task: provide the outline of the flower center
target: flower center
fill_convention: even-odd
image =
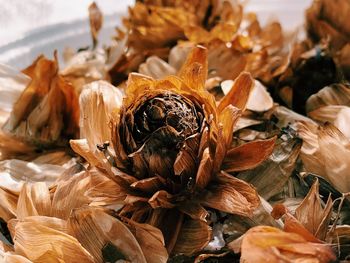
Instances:
[[[197,105],[190,100],[183,96],[169,92],[158,95],[141,104],[134,112],[133,122],[129,122],[129,129],[135,142],[134,146],[128,154],[131,154],[134,164],[134,172],[142,177],[153,176],[159,175],[163,177],[170,178],[174,176],[174,170],[173,166],[179,152],[182,148],[186,139],[192,135],[200,132],[200,128],[203,120],[203,114],[200,109],[199,105]]]
[[[133,131],[133,136],[138,146],[142,145],[147,140],[155,133],[159,132],[163,128],[167,130],[170,134],[163,134],[167,137],[165,143],[175,144],[182,141],[189,136],[198,132],[201,121],[197,113],[196,107],[189,100],[182,96],[168,92],[167,93],[158,95],[142,104],[135,112],[135,125]]]

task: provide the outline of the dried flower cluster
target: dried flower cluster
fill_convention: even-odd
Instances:
[[[99,48],[98,34],[103,25],[103,15],[94,2],[89,8],[92,48],[64,52],[65,66],[59,68],[56,51],[53,60],[41,56],[21,72],[0,64],[0,124],[0,262],[46,262],[217,262],[333,262],[350,259],[350,198],[350,137],[349,36],[346,20],[350,7],[347,1],[315,0],[306,13],[306,39],[290,41],[277,21],[261,27],[256,14],[244,12],[243,6],[235,1],[137,0],[124,19],[112,46]]]

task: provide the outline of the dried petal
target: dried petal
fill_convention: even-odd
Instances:
[[[229,150],[225,158],[223,165],[223,169],[228,172],[240,171],[254,168],[264,161],[269,157],[273,150],[275,143],[276,138],[274,137],[268,140],[258,140],[251,142],[247,143]]]
[[[277,262],[293,260],[303,261],[314,260],[317,262],[328,262],[335,260],[335,256],[330,248],[325,245],[321,244],[307,242],[304,238],[294,233],[286,233],[276,228],[265,226],[258,226],[249,230],[243,237],[241,248],[241,260],[245,262]]]
[[[230,90],[224,98],[223,98],[218,106],[218,111],[220,112],[226,107],[229,105],[232,105],[242,110],[243,111],[245,110],[249,95],[254,84],[253,80],[250,74],[245,72],[243,72],[236,78]]]
[[[199,199],[201,204],[224,212],[246,216],[252,216],[253,211],[259,206],[260,202],[259,198],[257,193],[251,185],[226,173],[222,171],[221,173],[217,175],[216,179],[202,195]]]
[[[96,47],[97,43],[97,36],[102,26],[103,20],[103,16],[100,10],[94,1],[89,7],[88,9],[89,13],[89,17],[91,34],[93,42],[93,47]]]

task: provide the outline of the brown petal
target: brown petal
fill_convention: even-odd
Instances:
[[[82,245],[84,247],[91,253],[98,262],[103,262],[103,257],[102,250],[109,242],[118,252],[124,256],[124,258],[132,262],[146,262],[146,260],[139,244],[134,236],[130,231],[127,226],[117,219],[107,214],[100,209],[96,208],[87,208],[83,209],[78,209],[74,211],[68,221],[70,229]],[[119,259],[115,259],[116,262]]]
[[[168,254],[166,249],[164,246],[164,239],[161,231],[153,226],[146,224],[140,224],[130,220],[127,220],[127,223],[130,230],[132,232],[139,243],[142,250],[145,256],[147,262],[149,263],[153,262],[166,263],[168,258]]]
[[[1,218],[6,222],[12,218],[18,217],[16,216],[17,204],[18,197],[14,194],[5,189],[0,188],[0,201],[1,199],[0,206],[0,218]]]
[[[98,33],[102,26],[103,20],[103,16],[100,10],[94,1],[89,7],[88,9],[89,13],[89,17],[91,34],[93,41],[93,47],[96,47],[97,43],[97,37]]]
[[[158,177],[150,177],[152,178],[148,178],[137,181],[131,184],[131,187],[135,189],[146,193],[150,193],[152,194],[156,192],[162,185],[162,183]]]
[[[222,171],[221,173],[217,174],[216,180],[212,182],[208,189],[206,193],[201,196],[200,201],[201,204],[224,212],[246,216],[252,216],[255,209],[259,206],[260,202],[259,196],[253,187],[249,184],[226,173]]]
[[[197,252],[201,250],[208,244],[212,237],[211,228],[208,224],[200,220],[195,220],[189,219],[184,222],[182,226],[175,246],[172,252],[173,254],[177,254],[192,255]]]
[[[309,192],[302,202],[298,207],[295,212],[295,217],[307,230],[320,239],[324,239],[326,237],[326,233],[328,225],[329,225],[330,215],[332,211],[332,203],[329,199],[327,209],[323,209],[321,205],[321,200],[319,194],[319,183],[317,179],[312,186]],[[321,227],[324,231],[318,232]]]
[[[90,205],[94,206],[98,205],[99,206],[111,205],[122,204],[125,198],[126,198],[127,192],[123,185],[124,184],[119,184],[114,181],[101,172],[97,169],[91,169],[89,172],[91,176],[91,187],[87,190],[86,195],[92,199]]]
[[[27,216],[46,215],[50,215],[51,211],[51,203],[50,194],[46,184],[42,182],[38,182],[31,185],[24,184],[19,196],[17,207],[17,218],[22,219]]]
[[[195,201],[184,201],[186,202],[182,202],[179,206],[178,209],[185,214],[189,215],[192,219],[197,220],[201,220],[205,222],[208,215],[208,213],[206,209]]]
[[[234,127],[240,116],[241,111],[237,108],[231,105],[228,105],[227,107],[222,110],[219,116],[219,122],[223,124],[223,137],[226,147],[228,148],[231,146],[233,134]]]
[[[294,233],[286,233],[276,228],[267,226],[257,226],[247,231],[247,232],[243,237],[241,248],[241,261],[249,263],[258,262],[271,262],[273,263],[290,261],[307,262],[314,260],[321,263],[329,262],[336,259],[331,248],[321,244],[307,242],[304,238]]]
[[[178,75],[189,87],[195,90],[204,90],[205,82],[207,78],[208,70],[207,53],[207,49],[201,46],[197,46],[193,48],[179,72]]]
[[[158,207],[167,208],[172,208],[175,206],[171,203],[172,195],[165,191],[165,190],[161,190],[157,192],[149,199],[148,203],[153,207],[151,208],[160,208]]]
[[[212,176],[213,162],[209,152],[209,148],[206,148],[203,153],[203,156],[200,162],[197,173],[196,178],[196,188],[197,186],[200,190],[201,189],[205,188],[210,181]]]
[[[249,97],[250,92],[253,87],[254,83],[254,81],[251,76],[250,73],[244,72],[242,72],[235,80],[230,91],[229,92],[221,101],[218,106],[218,111],[220,112],[224,110],[228,105],[231,105],[236,107],[243,111],[244,111]]]
[[[246,170],[254,168],[268,158],[272,152],[275,144],[276,137],[266,140],[258,140],[241,145],[228,151],[223,164],[223,169],[228,172],[232,172]]]
[[[53,197],[52,202],[52,208],[51,215],[63,219],[67,219],[74,208],[78,208],[90,202],[89,198],[85,194],[89,188],[90,182],[90,178],[84,173],[80,173],[82,174],[74,175],[69,181],[64,181],[59,183]]]
[[[15,234],[14,238],[15,246],[15,252],[26,257],[35,262],[73,262],[77,263],[86,262],[95,262],[92,256],[80,244],[76,239],[69,235],[51,228],[30,222],[17,222],[15,229]]]

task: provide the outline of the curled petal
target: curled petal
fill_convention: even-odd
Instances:
[[[228,172],[232,172],[246,170],[254,168],[268,158],[271,154],[273,150],[275,143],[276,137],[266,140],[258,140],[241,145],[228,151],[223,164],[223,169]]]
[[[195,90],[200,90],[204,89],[205,82],[207,78],[208,69],[207,54],[207,49],[201,46],[197,46],[193,48],[179,72],[178,75],[189,87]]]
[[[254,84],[254,81],[251,76],[250,73],[244,72],[243,72],[236,78],[230,90],[226,96],[222,99],[218,106],[218,111],[220,112],[222,111],[229,105],[235,106],[243,111],[245,110],[247,102],[248,102],[249,95]]]
[[[153,207],[151,208],[157,208],[161,207],[166,208],[172,208],[175,206],[171,203],[172,195],[167,192],[163,190],[157,192],[149,199],[148,203]]]

